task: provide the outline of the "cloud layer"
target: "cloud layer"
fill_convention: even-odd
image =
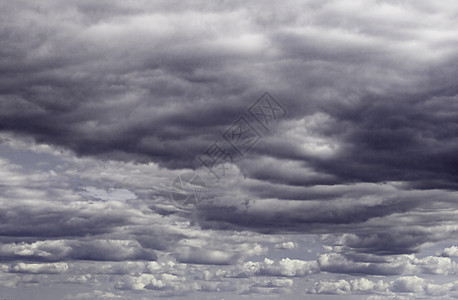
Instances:
[[[350,299],[355,295],[372,299],[458,297],[456,271],[458,135],[457,77],[458,39],[456,33],[458,6],[452,1],[281,1],[246,2],[110,1],[45,1],[34,3],[26,1],[3,2],[0,23],[0,205],[0,286],[14,298],[30,297],[19,288],[35,289],[39,284],[65,285],[69,293],[56,291],[52,299],[128,299],[133,297],[201,297],[202,293],[216,293],[228,299],[283,294],[300,299],[325,294]],[[180,210],[169,200],[172,181],[184,172],[199,174],[207,184],[207,198],[193,211]],[[219,181],[198,158],[215,143],[233,156],[235,164],[218,165]],[[277,100],[279,118],[253,116],[248,109],[267,91]],[[247,152],[232,148],[230,143],[240,143],[236,122],[256,132],[253,144],[245,144]]]

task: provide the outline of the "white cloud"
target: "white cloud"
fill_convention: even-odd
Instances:
[[[308,261],[285,258],[278,261],[274,261],[266,258],[261,262],[253,262],[251,261],[245,262],[241,265],[229,271],[226,275],[228,277],[237,277],[239,278],[257,276],[261,275],[266,276],[289,277],[300,277],[312,274],[318,272],[318,264],[314,261]]]
[[[43,274],[58,274],[63,273],[68,271],[68,264],[63,262],[55,263],[24,263],[20,262],[11,266],[10,272],[22,273]]]
[[[320,281],[315,283],[313,287],[307,290],[308,293],[317,294],[346,294],[365,293],[369,294],[377,292],[378,293],[387,293],[389,290],[389,285],[381,280],[375,281],[370,280],[365,278],[356,278],[358,279],[346,280],[342,279],[337,281]]]
[[[321,281],[315,284],[313,288],[308,292],[310,293],[325,294],[346,294],[350,293],[351,289],[351,285],[345,280],[341,279],[341,280],[333,282],[321,282]]]
[[[115,286],[117,289],[124,290],[140,291],[143,290],[155,290],[159,291],[168,290],[173,290],[183,292],[187,291],[191,288],[190,285],[185,282],[185,278],[176,276],[172,274],[164,273],[162,274],[142,274],[139,276],[124,276]]]
[[[290,250],[291,249],[295,249],[297,246],[297,244],[291,241],[287,242],[285,242],[280,244],[276,244],[275,247],[277,249],[286,249]]]
[[[181,247],[174,250],[178,253],[177,260],[184,263],[199,264],[213,264],[222,265],[234,263],[236,258],[236,254],[228,251],[215,250],[205,249],[193,247]]]
[[[391,290],[395,292],[406,293],[420,293],[424,292],[425,285],[426,283],[425,279],[421,278],[417,276],[404,276],[395,280],[392,284]]]
[[[446,248],[442,251],[442,255],[448,257],[458,257],[458,247],[456,246],[453,246]]]
[[[427,257],[420,259],[415,259],[415,263],[423,273],[442,275],[456,274],[458,265],[448,257],[427,256]]]

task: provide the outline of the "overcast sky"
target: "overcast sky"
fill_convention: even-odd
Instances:
[[[0,299],[157,299],[323,299],[457,299],[458,295],[458,5],[455,1],[349,1],[180,1],[0,0]],[[188,195],[204,181],[207,192],[196,206],[181,207],[170,197],[180,192],[173,180],[182,175],[202,179],[181,192]],[[209,170],[202,159],[217,149],[233,160]]]

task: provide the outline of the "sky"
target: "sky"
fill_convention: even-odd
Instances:
[[[178,1],[0,0],[0,299],[102,299],[310,299],[315,300],[458,299],[458,131],[458,2],[450,0],[430,1],[351,0],[333,1]]]

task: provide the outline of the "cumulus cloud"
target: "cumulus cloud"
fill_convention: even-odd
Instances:
[[[116,289],[127,290],[141,290],[145,289],[158,290],[174,289],[178,283],[185,280],[172,274],[163,273],[159,275],[143,274],[137,277],[131,276],[124,277],[120,282],[116,284]]]
[[[275,247],[277,249],[295,249],[297,247],[296,243],[295,243],[291,241],[287,242],[285,242],[280,244],[276,244]]]
[[[416,276],[404,276],[406,277],[401,277],[395,280],[392,284],[392,288],[395,292],[410,293],[419,293],[424,291],[424,287],[425,281],[424,279]]]
[[[338,295],[359,294],[369,294],[366,300],[389,299],[424,299],[430,297],[441,297],[445,299],[452,299],[456,297],[456,292],[457,282],[435,283],[417,276],[401,276],[391,281],[379,280],[375,281],[364,278],[360,278],[349,280],[344,279],[333,281],[320,281],[314,284],[314,286],[305,292],[312,294],[334,294]]]
[[[448,257],[454,257],[458,256],[458,247],[456,246],[452,246],[447,248],[446,248],[442,251],[442,255]]]
[[[228,277],[240,277],[238,278],[249,277],[259,275],[267,276],[288,277],[301,277],[318,272],[318,264],[314,261],[306,261],[286,258],[278,261],[274,261],[270,259],[266,258],[260,262],[255,262],[249,261],[234,269],[224,275]]]
[[[388,285],[381,280],[375,282],[365,278],[359,278],[348,281],[343,279],[336,281],[322,281],[315,283],[313,287],[307,291],[310,293],[315,294],[339,294],[362,293],[366,293],[383,292],[384,293],[388,291]]]

